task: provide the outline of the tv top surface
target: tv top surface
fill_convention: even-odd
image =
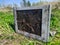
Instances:
[[[43,5],[39,6],[35,6],[25,7],[14,7],[14,9],[19,10],[27,10],[38,9],[45,9],[43,8],[47,9],[50,5]]]

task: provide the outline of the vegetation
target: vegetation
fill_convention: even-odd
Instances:
[[[46,44],[46,43],[40,41],[30,38],[28,38],[20,34],[18,34],[13,30],[15,30],[14,25],[14,16],[12,12],[0,12],[0,44],[3,45],[46,45]],[[60,10],[59,9],[56,9],[52,10],[51,24],[51,30],[57,30],[57,32],[55,36],[53,37],[52,42],[51,40],[48,44],[47,42],[48,45],[60,45]]]
[[[22,4],[21,2],[21,8],[22,6],[25,7],[31,6],[31,5],[30,1],[23,0]]]
[[[50,42],[46,43],[40,41],[30,38],[24,36],[20,34],[18,34],[15,32],[14,23],[14,17],[13,12],[10,11],[4,12],[3,9],[1,13],[0,11],[0,45],[47,45],[45,44],[50,45],[60,45],[60,9],[58,9],[58,6],[60,5],[55,5],[56,7],[57,8],[52,10],[51,21],[51,25],[50,23],[51,27],[50,25],[51,30],[56,30],[57,32],[55,36],[50,39]],[[37,4],[38,6],[44,3],[40,2],[39,3],[35,4],[37,3],[33,3],[32,6],[36,6]],[[31,6],[30,2],[29,1],[27,2],[28,6]],[[5,7],[10,10],[12,8],[9,6]],[[23,0],[25,7],[26,5],[26,4],[25,0]],[[17,6],[16,3],[15,6]],[[51,39],[52,39],[52,40],[51,41]]]
[[[26,0],[23,0],[23,4],[26,8]]]
[[[41,42],[38,42],[32,39],[26,38],[25,36],[15,33],[14,29],[15,31],[14,26],[14,17],[12,12],[0,12],[0,44],[3,45],[34,45],[35,42],[39,43]]]
[[[60,32],[60,24],[59,26],[60,22],[60,12],[59,14],[60,10],[60,9],[53,9],[55,10],[51,10],[53,11],[51,17],[51,28],[52,30],[56,30],[56,31]]]
[[[31,4],[29,0],[27,3],[27,6],[31,6]]]

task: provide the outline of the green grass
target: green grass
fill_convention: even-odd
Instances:
[[[1,44],[6,45],[46,45],[46,43],[40,41],[30,38],[28,38],[20,34],[15,33],[14,28],[14,16],[12,12],[0,12],[0,45],[3,45]],[[60,45],[60,10],[53,10],[52,12],[51,25],[51,30],[55,29],[55,31],[56,29],[58,33],[54,36],[51,42],[47,43],[47,45]]]
[[[60,24],[59,26],[60,22],[60,9],[55,9],[53,10],[52,11],[51,23],[51,30],[58,30],[56,31],[60,32]]]

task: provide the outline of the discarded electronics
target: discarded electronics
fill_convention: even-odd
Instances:
[[[44,6],[31,7],[23,7],[25,8],[21,7],[23,8],[16,7],[16,9],[14,6],[14,10],[15,22],[15,26],[16,32],[17,32],[26,36],[36,39],[41,40],[45,42],[48,42],[49,38],[50,24],[51,10],[51,6],[49,5],[42,5]]]

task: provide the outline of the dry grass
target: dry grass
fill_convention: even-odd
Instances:
[[[14,17],[12,12],[7,12],[3,13],[5,12],[0,12],[0,45],[46,45],[46,43],[40,41],[30,38],[24,36],[20,34],[18,34],[15,32],[13,26],[14,28]],[[50,43],[49,41],[48,45],[60,45],[60,32],[59,32],[52,38],[54,38]],[[60,12],[58,11],[57,13],[59,17]],[[57,11],[54,11],[54,15],[56,15],[55,12]],[[56,18],[58,19],[57,16]],[[58,22],[60,22],[59,20]],[[12,25],[12,26],[11,27],[11,25]],[[60,28],[59,27],[59,29],[60,29]]]

